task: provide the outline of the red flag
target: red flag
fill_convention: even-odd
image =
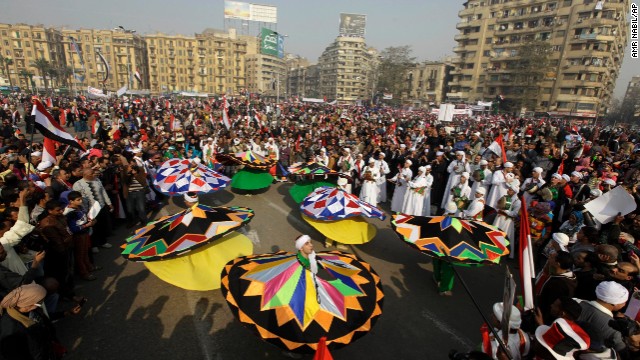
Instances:
[[[32,113],[35,117],[35,126],[44,136],[65,144],[75,147],[79,149],[83,149],[83,146],[76,141],[69,133],[67,133],[45,108],[43,104],[38,100],[34,100]]]
[[[52,100],[51,98],[47,98],[46,104],[47,108],[53,108]]]
[[[228,103],[226,99],[226,94],[223,98],[222,118],[223,123],[228,131],[229,128],[230,130],[231,124],[231,123],[228,117]]]
[[[14,135],[17,139],[21,133],[21,130],[18,128],[17,128],[14,133]]]
[[[533,256],[533,248],[530,233],[530,227],[525,198],[521,197],[522,206],[520,216],[521,215],[519,241],[519,268],[521,279],[523,300],[524,302],[524,310],[529,310],[534,308],[534,297],[532,281],[535,277],[535,270]]]
[[[501,134],[499,134],[493,142],[489,145],[487,149],[491,151],[497,155],[502,157],[503,163],[506,163],[507,161],[506,157],[506,153],[504,149],[504,144],[503,139]]]
[[[298,139],[297,137],[295,144],[295,149],[296,151],[300,151],[300,142],[302,138],[301,135],[298,135]]]
[[[169,100],[165,100],[165,109],[167,109],[171,108],[171,104]]]
[[[562,160],[560,165],[559,166],[557,170],[557,173],[560,175],[562,175],[564,170],[564,160]]]
[[[99,126],[98,119],[99,118],[95,117],[94,118],[91,125],[92,134],[96,134],[98,130]]]
[[[55,150],[55,141],[49,138],[45,137],[44,136],[43,144],[42,161],[50,161],[54,166],[57,162]]]
[[[66,115],[67,111],[65,110],[63,110],[60,112],[59,121],[62,127],[66,125]]]
[[[175,128],[175,118],[174,114],[171,114],[170,116],[169,127],[170,131],[173,131]]]
[[[321,337],[319,342],[318,343],[315,355],[314,356],[313,360],[333,360],[333,358],[328,349],[326,343],[326,337]]]

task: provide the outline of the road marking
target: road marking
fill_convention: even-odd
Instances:
[[[259,236],[256,230],[248,230],[247,231],[245,227],[242,228],[237,231],[248,237],[252,242],[254,246],[255,247],[259,248],[260,246],[260,241]]]
[[[299,225],[306,226],[304,227],[309,226],[307,223],[300,220],[293,216],[291,210],[287,210],[282,207],[277,205],[271,201],[267,201],[263,199],[260,197],[256,197],[256,199],[260,199],[266,201],[267,205],[273,208],[294,222]]]
[[[464,351],[474,349],[477,345],[468,339],[457,334],[455,330],[442,321],[438,320],[436,316],[424,308],[421,313],[421,316],[431,322],[439,329],[444,333],[448,334],[453,339],[465,347]]]

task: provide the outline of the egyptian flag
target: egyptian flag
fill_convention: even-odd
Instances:
[[[169,127],[170,131],[174,131],[175,127],[175,122],[176,120],[174,114],[171,114],[170,116]]]
[[[42,161],[49,161],[53,164],[57,163],[55,148],[55,141],[49,138],[45,137],[44,136],[43,146],[42,157]]]
[[[487,148],[487,150],[491,151],[497,155],[502,157],[504,163],[508,162],[507,161],[506,157],[506,153],[504,149],[504,145],[503,138],[502,134],[498,134],[498,135],[495,139]]]
[[[47,102],[47,108],[53,108],[52,98],[51,100],[51,98],[47,98],[46,104]]]
[[[14,133],[14,136],[17,138],[19,138],[20,133],[21,135],[21,130],[18,128],[17,127]]]
[[[223,96],[223,100],[222,119],[223,123],[225,126],[227,130],[229,130],[231,126],[231,123],[228,116],[228,105],[229,105],[226,99],[226,96]]]
[[[169,100],[165,100],[165,109],[170,109],[171,107],[171,102]]]
[[[92,134],[94,134],[95,135],[99,129],[100,126],[99,121],[97,116],[94,116],[94,118],[92,122],[91,127]]]
[[[44,136],[59,142],[84,150],[82,145],[75,140],[73,136],[66,132],[57,121],[51,115],[40,101],[34,99],[33,106],[32,115],[35,116],[35,126]]]
[[[139,71],[136,70],[134,74],[134,76],[141,84],[142,82],[141,76],[139,72]]]
[[[67,110],[64,110],[64,109],[60,111],[59,120],[59,124],[60,122],[61,126],[65,126],[66,124],[66,118]]]

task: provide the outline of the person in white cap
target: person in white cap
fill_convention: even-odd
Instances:
[[[472,178],[469,180],[473,181],[472,187],[471,189],[473,194],[478,187],[483,187],[489,192],[491,186],[492,180],[492,171],[488,167],[488,161],[482,158],[479,163],[479,168],[476,172],[472,173],[471,172]],[[476,180],[477,175],[479,172],[481,180]]]
[[[519,218],[519,213],[522,205],[518,195],[519,188],[515,184],[511,184],[507,191],[505,204],[503,209],[497,209],[498,214],[493,223],[494,226],[505,232],[510,243],[510,252],[509,256],[512,260],[516,253],[515,245],[518,239],[516,238],[515,229],[515,220]]]
[[[329,162],[329,158],[327,155],[326,147],[325,149],[323,146],[315,157],[316,164],[317,163],[322,166],[328,166]]]
[[[509,328],[508,341],[506,345],[509,350],[513,360],[521,359],[529,354],[531,347],[531,339],[527,333],[520,329],[522,321],[520,310],[511,304],[511,312],[508,320],[509,324]],[[503,317],[504,307],[502,302],[498,302],[493,305],[493,324],[491,324],[496,330],[499,337],[503,339],[501,322]],[[487,327],[489,344],[482,343],[484,352],[490,354],[495,359],[497,359],[497,352],[499,348],[499,344]]]
[[[432,212],[431,205],[431,195],[433,183],[433,177],[431,174],[432,169],[431,165],[424,166],[425,170],[426,185],[425,188],[425,196],[423,204],[422,216],[431,216]]]
[[[359,198],[364,201],[369,203],[374,206],[378,206],[377,205],[378,194],[379,188],[377,184],[377,179],[379,179],[380,175],[378,167],[375,166],[375,159],[371,158],[370,157],[368,166],[363,170],[363,178],[362,176],[363,185],[362,185]]]
[[[418,216],[422,216],[423,207],[424,205],[425,193],[428,191],[427,186],[427,180],[425,175],[426,169],[425,167],[419,167],[417,176],[412,180],[407,183],[408,188],[405,195],[401,212],[404,214]]]
[[[315,252],[312,244],[311,239],[308,235],[299,235],[295,240],[295,247],[297,251],[297,259],[305,269],[311,271],[313,276],[317,275],[319,267],[317,260],[317,256]]]
[[[413,174],[411,170],[412,161],[407,159],[404,164],[403,168],[393,177],[389,181],[395,184],[395,187],[391,203],[391,212],[402,212],[403,205],[408,183],[413,178]]]
[[[441,204],[441,208],[444,208],[448,201],[448,197],[451,192],[451,188],[455,185],[459,183],[460,177],[463,172],[470,173],[470,168],[468,163],[465,159],[465,153],[462,151],[455,151],[456,159],[451,162],[447,167],[447,171],[449,175],[446,186],[445,185],[444,195]]]
[[[535,167],[532,171],[530,178],[525,179],[520,188],[521,191],[523,191],[523,196],[525,200],[527,208],[530,208],[531,202],[535,196],[535,192],[540,189],[547,183],[542,177],[543,169],[540,167]]]
[[[352,193],[352,186],[347,179],[348,178],[343,177],[339,177],[337,181],[337,188],[342,190],[350,194]]]
[[[591,345],[589,349],[595,352],[602,352],[606,347],[610,347],[617,351],[621,351],[625,349],[626,345],[620,332],[609,325],[609,322],[614,318],[614,314],[623,309],[627,302],[629,297],[629,292],[625,287],[618,283],[613,281],[602,281],[596,288],[596,301],[588,301],[578,300],[582,309],[581,313],[576,322],[582,326],[591,339]]]
[[[582,327],[575,322],[564,318],[559,318],[551,323],[551,326],[541,325],[535,330],[535,359],[564,360],[571,360],[575,359],[574,354],[579,351],[587,350],[592,342],[589,336]],[[588,354],[583,354],[578,358],[583,359],[583,356]]]
[[[382,151],[378,154],[378,158],[375,162],[375,166],[379,169],[380,177],[376,181],[379,189],[378,194],[378,203],[383,203],[387,202],[387,182],[386,175],[390,173],[390,169],[388,163],[384,159],[386,155]]]
[[[212,167],[215,162],[216,148],[216,143],[212,137],[208,137],[205,143],[201,144],[202,152],[202,159],[205,165]]]
[[[354,168],[354,160],[352,156],[350,148],[343,148],[342,154],[338,160],[337,164],[338,170],[341,173],[352,177],[351,173]]]
[[[471,187],[469,184],[469,180],[470,174],[467,172],[463,172],[459,177],[456,183],[453,185],[443,201],[445,205],[452,201],[458,204],[458,202],[466,201],[467,205],[472,199]],[[461,212],[465,208],[461,207],[457,216],[461,216]]]
[[[486,191],[483,187],[479,187],[474,194],[474,198],[473,199],[467,208],[461,211],[460,216],[467,218],[471,218],[475,220],[479,220],[482,221],[483,216],[483,212],[485,205],[485,201],[484,196],[486,195]]]
[[[494,172],[492,178],[492,187],[486,198],[486,204],[495,209],[499,199],[507,193],[508,185],[510,183],[515,179],[512,173],[514,165],[510,162],[506,162],[503,169]]]
[[[367,165],[363,159],[363,153],[358,153],[355,158],[353,162],[353,167],[352,171],[354,182],[354,192],[359,192],[362,184],[362,179],[363,171],[366,166]]]
[[[191,208],[199,203],[199,198],[197,193],[195,192],[188,192],[183,195],[183,199],[187,208]]]
[[[583,174],[577,171],[573,171],[570,176],[570,180],[569,185],[571,189],[573,196],[570,202],[572,209],[577,205],[583,205],[589,197],[590,188],[587,184],[583,182]]]

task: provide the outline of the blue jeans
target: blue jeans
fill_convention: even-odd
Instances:
[[[133,192],[129,192],[128,196],[126,200],[127,212],[130,217],[131,215],[131,221],[135,221],[135,219],[139,219],[143,225],[146,225],[148,221],[147,217],[146,208],[146,196],[144,191],[137,191]]]

